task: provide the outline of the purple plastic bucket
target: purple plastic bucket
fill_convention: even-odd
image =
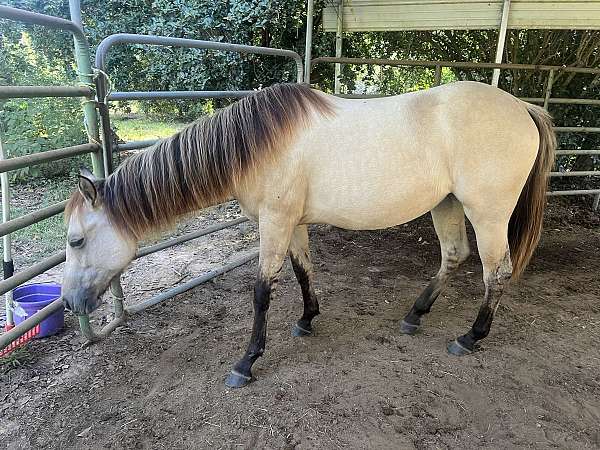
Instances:
[[[37,283],[25,285],[15,288],[13,292],[14,312],[14,321],[16,326],[61,296],[61,286],[56,283]],[[40,334],[35,337],[40,338],[50,336],[56,333],[64,327],[64,308],[61,308],[40,323]]]

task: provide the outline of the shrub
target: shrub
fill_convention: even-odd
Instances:
[[[14,99],[0,102],[0,131],[5,152],[7,157],[15,157],[87,142],[86,134],[84,129],[81,103],[79,99],[64,99],[48,98],[46,99]],[[56,85],[75,84],[74,80],[66,72],[64,67],[57,67],[51,64],[44,55],[33,51],[28,34],[24,31],[18,41],[1,38],[0,43],[3,51],[0,57],[0,84],[19,85]],[[48,176],[64,175],[80,164],[75,158],[18,170],[11,172],[12,180],[23,180],[41,175]]]

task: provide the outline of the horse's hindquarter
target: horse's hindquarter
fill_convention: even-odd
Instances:
[[[485,215],[486,220],[495,221],[508,219],[515,206],[536,158],[539,145],[539,132],[528,111],[525,103],[503,91],[485,84],[470,82],[447,84],[447,109],[444,114],[450,145],[448,149],[451,162],[452,193],[462,202],[470,219],[477,215]]]

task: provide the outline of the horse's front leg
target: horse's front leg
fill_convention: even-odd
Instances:
[[[230,387],[242,387],[248,384],[252,379],[251,368],[255,361],[264,353],[267,333],[267,316],[272,292],[276,285],[278,276],[287,253],[294,224],[287,217],[270,215],[266,218],[261,215],[259,223],[260,241],[260,248],[259,269],[254,289],[254,318],[251,338],[247,349],[244,355],[234,366],[224,383]]]

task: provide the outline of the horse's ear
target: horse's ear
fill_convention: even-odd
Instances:
[[[88,178],[94,182],[98,180],[96,176],[86,167],[84,166],[80,166],[79,171],[80,173],[78,174],[82,177]]]
[[[78,183],[78,187],[80,192],[86,201],[92,206],[96,206],[99,200],[99,196],[98,187],[101,181],[93,175],[87,168],[81,168],[80,171]]]

